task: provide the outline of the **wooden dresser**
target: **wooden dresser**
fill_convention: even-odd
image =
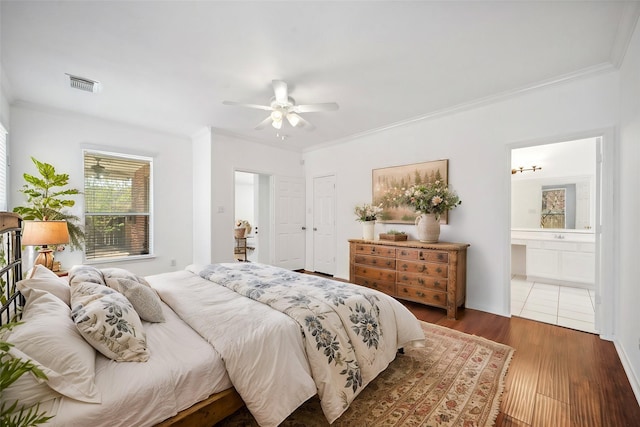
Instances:
[[[458,307],[464,306],[466,294],[466,253],[468,244],[442,242],[438,243],[424,243],[417,241],[382,241],[351,239],[350,244],[350,282],[376,289],[395,297],[447,309],[447,318],[455,319]]]

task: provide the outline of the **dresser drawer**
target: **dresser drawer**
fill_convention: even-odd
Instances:
[[[448,263],[449,259],[449,253],[442,251],[431,250],[417,249],[397,249],[397,258],[402,259],[424,261],[440,263]]]
[[[399,272],[419,273],[425,275],[436,277],[441,277],[446,278],[448,275],[448,265],[444,264],[431,263],[427,262],[408,261],[404,260],[398,260],[396,265]]]
[[[387,282],[379,280],[356,276],[354,282],[358,285],[364,286],[370,288],[386,293],[390,295],[395,295],[395,291],[396,285],[392,282]]]
[[[355,253],[357,254],[374,255],[395,258],[396,254],[396,249],[388,247],[376,245],[356,244],[355,247]]]
[[[379,268],[375,268],[362,265],[355,265],[354,270],[355,276],[370,279],[378,280],[392,283],[395,282],[396,270],[391,270]]]
[[[415,301],[435,306],[444,307],[446,308],[447,294],[443,292],[428,290],[421,288],[402,285],[397,285],[396,292],[398,297]]]
[[[411,273],[397,272],[397,281],[398,285],[408,285],[428,289],[437,290],[445,292],[447,291],[448,280],[445,278],[431,277],[420,274]]]
[[[355,264],[363,264],[388,269],[396,269],[396,260],[393,258],[386,258],[374,256],[364,255],[355,255],[354,260]]]

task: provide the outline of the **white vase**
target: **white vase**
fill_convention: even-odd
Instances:
[[[437,243],[439,238],[440,232],[440,221],[436,218],[436,214],[422,214],[416,218],[415,223],[417,230],[418,240],[422,242],[431,243]]]
[[[363,228],[363,239],[366,240],[374,240],[375,230],[375,221],[364,221],[362,222]]]

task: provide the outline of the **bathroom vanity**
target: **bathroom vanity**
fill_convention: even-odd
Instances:
[[[593,232],[589,232],[563,229],[559,230],[550,230],[512,229],[511,233],[512,263],[512,274],[523,275],[530,281],[540,281],[547,283],[593,289],[595,282],[595,236]]]

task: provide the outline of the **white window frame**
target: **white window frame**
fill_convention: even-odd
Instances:
[[[7,211],[8,209],[9,179],[8,160],[8,154],[7,131],[0,122],[0,185],[3,185],[0,188],[0,211]]]
[[[149,224],[149,230],[148,234],[149,244],[149,253],[142,255],[135,255],[116,257],[105,257],[88,259],[86,256],[86,244],[83,250],[83,262],[86,264],[101,264],[115,262],[124,262],[151,259],[155,258],[154,245],[154,205],[153,201],[154,189],[154,158],[151,156],[138,155],[124,152],[108,151],[104,150],[87,148],[82,150],[83,170],[83,186],[86,195],[86,187],[84,187],[84,182],[86,177],[84,173],[85,165],[85,159],[87,155],[106,156],[117,157],[127,159],[145,161],[149,162],[149,190],[148,199],[149,206],[148,210]],[[85,200],[84,213],[84,224],[86,224],[87,211]]]

